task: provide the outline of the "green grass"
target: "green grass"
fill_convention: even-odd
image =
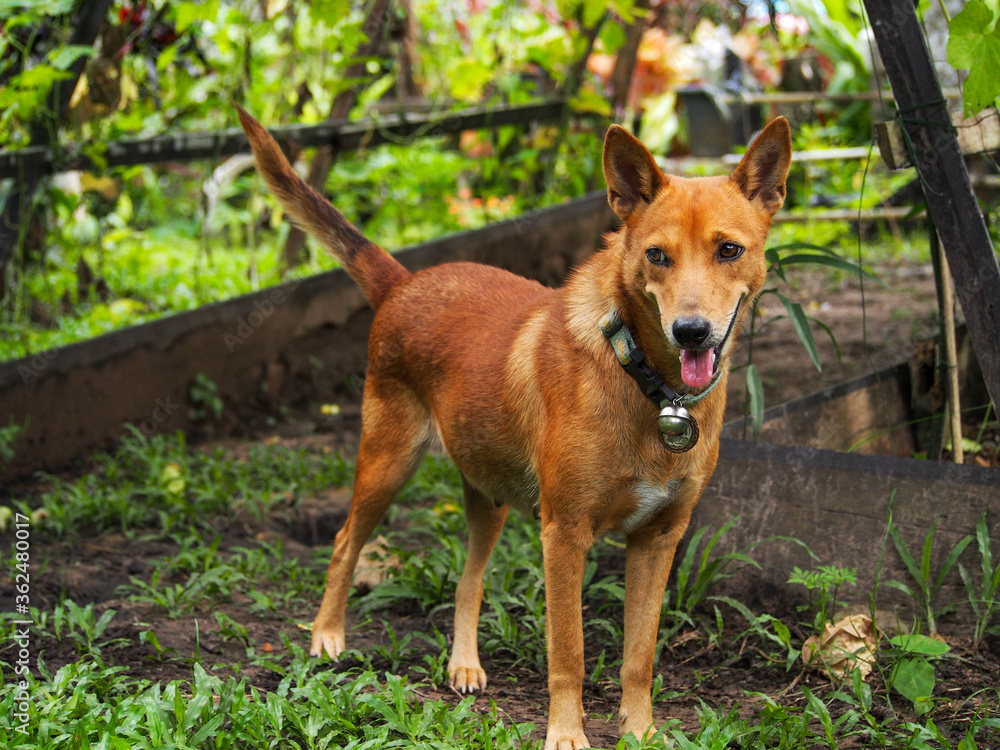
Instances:
[[[25,735],[15,734],[16,674],[11,650],[0,651],[0,739],[5,747],[348,748],[537,748],[530,735],[545,719],[543,704],[526,720],[504,715],[504,700],[440,697],[447,688],[447,662],[454,591],[465,557],[460,478],[453,464],[438,456],[429,456],[379,529],[402,560],[401,567],[368,594],[352,593],[350,608],[355,625],[339,665],[308,655],[299,625],[310,620],[321,593],[329,548],[294,555],[266,534],[226,541],[213,524],[221,518],[266,526],[322,487],[350,483],[353,467],[337,454],[264,444],[238,452],[191,449],[179,436],[143,437],[135,432],[118,451],[95,457],[93,472],[15,501],[23,513],[45,509],[33,525],[33,562],[51,545],[77,545],[105,532],[155,540],[170,549],[119,590],[114,605],[68,600],[31,611],[33,645],[48,644],[27,680],[32,703]],[[803,685],[771,694],[747,692],[732,706],[699,705],[697,727],[669,721],[644,745],[630,739],[621,748],[805,748],[809,747],[950,748],[961,750],[992,746],[1000,736],[1000,692],[989,689],[955,706],[918,667],[938,668],[959,655],[939,649],[929,658],[895,642],[879,655],[879,688],[858,680],[812,689]],[[714,551],[729,526],[695,531],[677,555],[678,573],[665,597],[662,633],[694,632],[694,652],[721,654],[679,691],[666,687],[665,670],[678,656],[663,654],[653,687],[657,712],[668,713],[673,701],[697,699],[699,683],[718,678],[744,653],[761,654],[755,669],[772,671],[791,683],[802,630],[798,623],[752,612],[742,603],[717,596],[713,588],[738,565],[755,565],[752,548],[721,556]],[[545,674],[544,587],[537,521],[513,513],[487,569],[479,642],[494,683],[516,695],[520,676]],[[600,541],[587,560],[583,597],[589,691],[616,694],[621,663],[624,588],[620,573],[607,567],[623,554],[614,539]],[[122,648],[145,644],[148,665],[170,670],[170,679],[147,680],[141,663],[129,670],[115,663]],[[195,635],[194,646],[172,645],[169,623],[177,621]],[[16,630],[9,612],[1,619],[5,644]],[[59,572],[51,567],[32,570],[34,585]],[[943,730],[956,720],[963,742],[950,742]],[[919,701],[903,698],[916,678]],[[401,627],[414,611],[423,626]],[[150,621],[126,627],[139,611]],[[46,666],[58,645],[59,667]],[[678,648],[667,635],[658,648]]]
[[[304,678],[293,676],[272,692],[262,692],[240,680],[223,680],[195,664],[189,681],[174,681],[164,686],[123,676],[122,668],[107,666],[97,657],[65,666],[54,673],[43,672],[32,688],[35,710],[26,742],[7,725],[0,724],[0,739],[6,747],[61,750],[66,747],[153,748],[245,748],[250,747],[379,749],[408,747],[443,748],[534,747],[524,739],[534,727],[503,722],[495,707],[484,714],[471,709],[471,696],[454,706],[442,701],[423,701],[405,679],[389,676],[381,680],[371,671]],[[0,706],[7,718],[13,713],[13,693],[8,691]],[[299,653],[296,667],[307,666],[308,658]]]
[[[42,529],[55,537],[65,537],[86,528],[102,531],[114,529],[133,535],[140,528],[155,528],[161,533],[185,529],[197,532],[224,527],[239,512],[259,517],[278,507],[289,505],[298,495],[327,487],[350,484],[354,468],[336,452],[293,450],[281,446],[253,445],[246,459],[238,459],[218,448],[209,452],[188,449],[183,434],[155,435],[149,438],[133,427],[124,437],[120,449],[93,457],[93,471],[70,481],[51,476],[51,489],[28,500],[14,503],[24,514],[43,518]]]

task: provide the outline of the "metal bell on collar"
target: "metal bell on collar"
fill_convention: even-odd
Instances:
[[[685,407],[669,403],[663,406],[658,417],[658,422],[664,443],[668,449],[674,452],[685,452],[691,449],[697,441],[699,433],[697,423],[694,418]]]

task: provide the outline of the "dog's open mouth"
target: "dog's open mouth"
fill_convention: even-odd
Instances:
[[[703,349],[680,349],[681,373],[682,380],[687,387],[697,388],[704,388],[710,385],[718,367],[723,348],[732,333],[740,308],[746,295],[741,295],[732,314],[726,333],[721,342],[713,348]]]
[[[681,369],[681,376],[685,385],[694,388],[703,388],[710,384],[715,373],[718,360],[717,352],[715,348],[701,350],[689,349],[681,349],[680,353]]]

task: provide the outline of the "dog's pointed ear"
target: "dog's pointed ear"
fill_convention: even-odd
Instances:
[[[616,215],[624,221],[640,205],[649,204],[666,183],[667,179],[658,168],[651,154],[641,142],[619,125],[612,125],[606,135],[603,154],[603,169],[608,188],[609,203]]]
[[[786,181],[791,159],[791,136],[789,124],[784,117],[778,117],[770,122],[751,144],[740,163],[731,175],[731,179],[738,187],[751,204],[761,211],[772,216],[781,208],[786,194]]]

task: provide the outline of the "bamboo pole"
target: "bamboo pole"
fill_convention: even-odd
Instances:
[[[945,347],[945,360],[943,364],[946,376],[947,403],[951,436],[953,461],[958,464],[964,463],[964,451],[962,443],[962,429],[957,348],[954,311],[955,307],[953,283],[948,263],[935,229],[932,228],[932,252],[938,253],[941,272],[942,323]]]

